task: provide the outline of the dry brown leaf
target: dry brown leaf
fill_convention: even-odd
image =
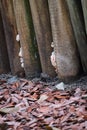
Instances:
[[[38,111],[44,113],[48,113],[49,111],[49,106],[39,106],[41,107],[37,109]]]

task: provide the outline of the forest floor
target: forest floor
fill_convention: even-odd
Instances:
[[[10,74],[7,75],[3,74],[1,75],[0,76],[0,130],[87,130],[87,77],[83,77],[77,81],[71,84],[63,84],[64,86],[64,90],[59,90],[55,86],[59,84],[59,81],[57,80],[50,82],[46,82],[41,79],[37,78],[36,78],[32,80],[28,80],[24,78],[19,78],[15,76],[11,76]]]

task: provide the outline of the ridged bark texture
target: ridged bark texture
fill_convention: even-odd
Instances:
[[[84,17],[85,24],[86,30],[86,35],[87,33],[87,0],[81,0],[82,6]]]
[[[39,58],[37,54],[37,46],[36,44],[34,30],[32,20],[31,14],[29,6],[29,1],[27,0],[13,0],[14,10],[17,24],[18,32],[19,33],[21,46],[23,50],[24,67],[25,72],[26,76],[26,77],[31,78],[35,76],[39,76],[37,75],[39,74],[41,70],[40,65]]]
[[[19,72],[20,70],[21,72],[21,66],[18,54],[19,52],[19,45],[16,40],[17,31],[15,18],[13,9],[12,0],[0,0],[0,6],[1,12],[3,23],[5,34],[7,46],[9,59],[10,62],[10,66],[12,74],[15,74]]]
[[[74,37],[72,28],[67,7],[65,0],[48,0],[50,13],[52,29],[53,38],[55,54],[56,56],[57,70],[59,79],[66,81],[70,81],[71,79],[75,78],[76,74],[77,75],[79,71],[79,60],[77,54],[76,45]]]
[[[84,72],[87,73],[87,36],[85,30],[84,20],[82,12],[81,4],[80,1],[76,0],[67,0],[67,2],[70,14],[72,24],[76,40],[80,56],[82,65],[83,67]]]
[[[1,13],[0,14],[0,74],[9,72],[10,71],[10,67],[9,62],[7,50],[6,42],[4,33],[2,20]]]
[[[50,76],[51,77],[55,77],[55,72],[53,66],[51,64],[50,58],[52,50],[51,46],[52,38],[51,30],[50,21],[48,6],[47,0],[29,0],[31,9],[32,16],[35,30],[37,42],[40,56],[41,64],[42,68],[42,72]]]

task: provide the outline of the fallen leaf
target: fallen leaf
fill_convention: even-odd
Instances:
[[[40,103],[41,103],[47,99],[49,97],[47,95],[43,94],[42,94],[37,102]]]
[[[37,111],[44,113],[48,113],[49,111],[49,107],[47,106],[42,106],[36,110],[39,110]]]
[[[64,90],[65,88],[65,84],[62,82],[58,84],[54,87],[57,88],[59,90]]]
[[[18,111],[20,109],[16,107],[12,107],[10,108],[2,108],[0,109],[0,113],[13,113]]]

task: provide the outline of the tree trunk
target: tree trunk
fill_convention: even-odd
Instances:
[[[78,48],[80,55],[81,60],[84,72],[87,73],[87,38],[85,30],[83,18],[81,5],[80,1],[76,0],[67,0],[67,2],[70,14],[72,24],[75,35],[76,40]]]
[[[83,11],[85,24],[86,30],[86,35],[87,33],[87,0],[81,0]]]
[[[76,78],[74,77],[78,74],[79,70],[79,60],[77,56],[76,44],[75,41],[72,28],[67,7],[65,0],[48,0],[50,13],[52,29],[53,37],[54,47],[56,58],[57,67],[58,75],[59,79],[66,81],[70,81],[71,79]]]
[[[41,64],[42,68],[42,72],[50,76],[50,77],[54,77],[55,76],[55,72],[53,66],[51,64],[50,57],[52,50],[51,46],[52,38],[50,23],[49,13],[47,0],[29,0],[31,9],[32,16],[35,30],[37,42],[40,56]]]
[[[0,14],[0,75],[2,73],[6,73],[10,71],[9,61],[8,57],[7,48],[6,44],[5,37],[4,33],[2,20],[1,13]]]
[[[29,1],[27,0],[13,0],[13,2],[15,14],[17,24],[18,32],[19,33],[21,46],[23,50],[24,67],[25,73],[28,78],[35,77],[33,76],[38,76],[38,74],[39,74],[41,70],[40,65],[39,58],[37,54],[37,47],[36,43],[34,30],[32,20],[29,4]]]
[[[2,17],[4,28],[6,40],[8,52],[10,64],[10,66],[12,74],[15,74],[19,72],[20,70],[21,72],[21,68],[20,61],[18,56],[19,50],[19,46],[17,42],[16,43],[16,38],[17,32],[15,19],[13,10],[12,1],[13,0],[0,0],[0,5]]]

